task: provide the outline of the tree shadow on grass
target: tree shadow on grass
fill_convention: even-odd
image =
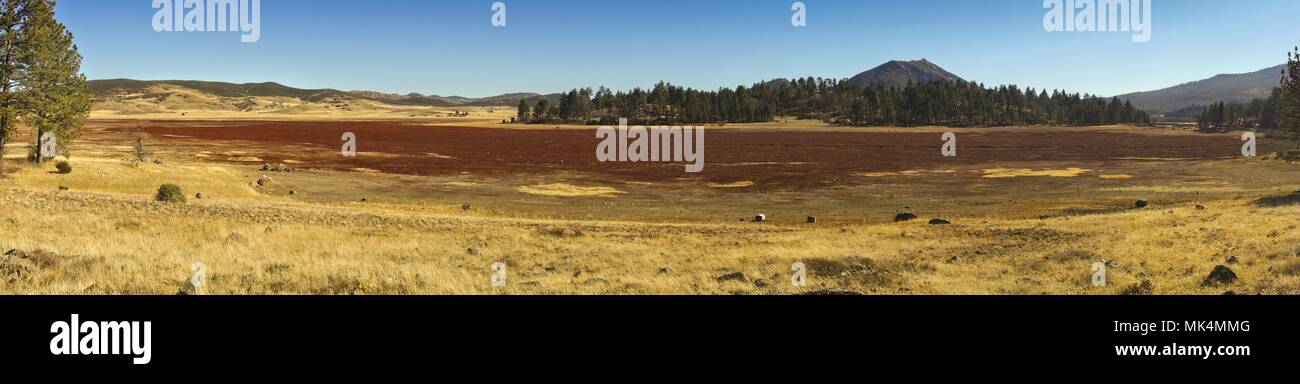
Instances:
[[[1296,191],[1288,195],[1267,197],[1259,199],[1253,202],[1256,206],[1265,207],[1275,207],[1295,205],[1300,205],[1300,191]]]

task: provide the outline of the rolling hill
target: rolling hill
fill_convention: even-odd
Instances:
[[[440,115],[449,111],[407,111],[412,107],[454,108],[459,107],[503,107],[514,108],[522,99],[534,105],[542,98],[558,104],[559,94],[545,95],[533,93],[514,93],[482,98],[412,94],[401,95],[367,91],[344,91],[332,89],[300,89],[273,82],[237,84],[233,83],[186,80],[148,80],[110,79],[87,81],[95,97],[94,110],[117,115],[139,115],[196,112],[317,113],[321,112],[344,113],[385,112],[418,115]]]
[[[1284,66],[1280,65],[1254,72],[1242,74],[1222,74],[1206,79],[1187,83],[1159,90],[1126,94],[1117,96],[1121,99],[1131,101],[1137,108],[1157,114],[1168,113],[1193,106],[1204,105],[1221,101],[1246,103],[1254,99],[1269,98],[1273,88],[1278,86]]]

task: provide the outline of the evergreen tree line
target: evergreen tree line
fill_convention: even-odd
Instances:
[[[1221,132],[1239,129],[1250,129],[1271,130],[1279,128],[1280,88],[1275,88],[1268,99],[1255,99],[1248,103],[1228,103],[1224,102],[1214,103],[1205,107],[1197,117],[1198,130],[1202,132]]]
[[[810,77],[793,80],[780,80],[713,91],[702,91],[661,82],[649,89],[614,92],[605,87],[576,89],[562,95],[558,106],[542,99],[535,106],[521,100],[517,121],[532,123],[616,124],[619,118],[627,118],[631,123],[649,125],[770,122],[780,115],[821,120],[835,124],[861,126],[922,126],[1094,125],[1150,122],[1148,114],[1117,98],[1108,99],[1057,90],[1049,93],[1045,90],[1021,89],[1014,85],[989,88],[975,82],[951,81],[927,83],[910,83],[902,87],[877,85],[863,87],[846,81]]]

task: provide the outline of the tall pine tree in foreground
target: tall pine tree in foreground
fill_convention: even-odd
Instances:
[[[16,83],[18,71],[21,68],[17,61],[21,48],[19,36],[24,25],[28,18],[28,1],[0,0],[0,173],[4,172],[3,156],[5,146],[11,137],[16,133],[18,125],[18,99],[16,94],[20,86]]]
[[[72,34],[54,18],[54,0],[32,0],[28,5],[29,17],[19,38],[19,43],[26,48],[20,52],[19,63],[27,68],[19,73],[18,81],[21,86],[20,105],[23,119],[36,135],[36,159],[38,163],[44,160],[39,154],[39,139],[45,132],[55,133],[61,150],[66,154],[70,143],[80,136],[80,132],[91,106],[92,94],[80,69],[82,59],[73,40]]]
[[[0,162],[3,158],[4,145],[13,137],[21,122],[35,130],[36,137],[34,145],[39,147],[39,137],[46,132],[54,132],[62,144],[67,144],[77,137],[90,108],[91,94],[80,71],[81,58],[69,32],[54,17],[55,2],[51,0],[0,0]]]

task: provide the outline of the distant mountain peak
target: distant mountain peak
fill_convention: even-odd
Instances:
[[[924,58],[923,59],[908,61],[892,60],[865,72],[859,74],[849,79],[850,83],[861,86],[867,86],[880,85],[900,87],[904,86],[910,82],[920,84],[943,81],[959,81],[963,79]]]

